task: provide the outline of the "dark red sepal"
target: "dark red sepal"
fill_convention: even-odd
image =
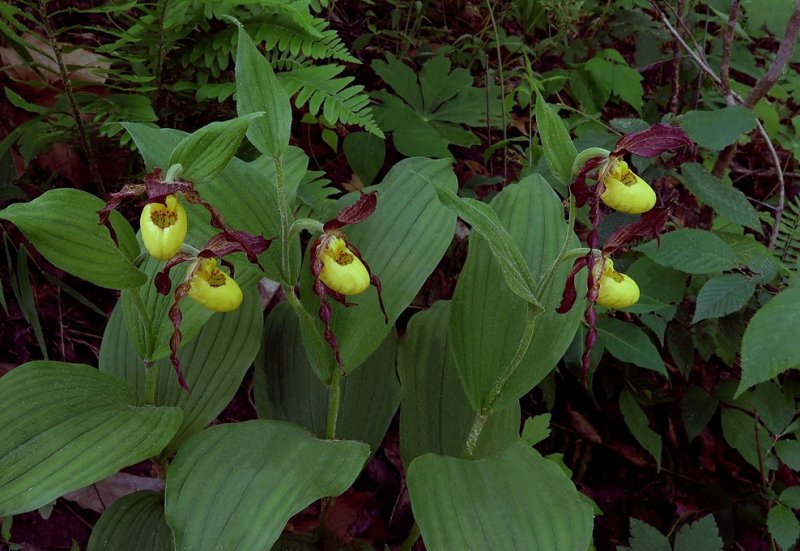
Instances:
[[[686,132],[680,128],[658,123],[645,130],[626,135],[617,144],[611,156],[620,157],[627,153],[631,153],[643,157],[655,157],[667,151],[675,150],[685,146],[691,154],[695,152],[695,145]]]
[[[161,271],[156,274],[154,282],[158,293],[164,295],[169,294],[171,287],[170,272],[173,267],[179,264],[194,259],[193,255],[189,253],[179,252],[165,264]]]
[[[577,299],[577,292],[575,282],[575,278],[578,272],[588,264],[587,257],[581,257],[576,260],[567,276],[561,302],[556,311],[558,314],[565,314],[572,308]]]
[[[630,242],[644,237],[648,237],[659,240],[669,215],[669,210],[665,208],[657,208],[644,213],[638,220],[632,223],[621,227],[615,230],[607,239],[602,250],[605,256],[609,256]]]
[[[175,291],[175,300],[169,311],[168,316],[173,326],[173,332],[170,341],[170,348],[171,352],[170,357],[172,365],[176,373],[180,386],[190,394],[192,394],[181,368],[178,356],[178,351],[181,342],[182,336],[179,328],[182,322],[182,313],[180,309],[179,303],[187,294],[191,283],[187,281],[179,285]]]
[[[353,245],[348,243],[348,248],[362,263],[370,276],[370,284],[374,286],[376,289],[380,307],[384,317],[385,324],[389,324],[388,317],[382,297],[382,287],[379,278],[375,275],[373,273],[370,267],[361,254],[360,250]]]
[[[592,192],[591,188],[587,185],[586,180],[589,173],[607,159],[604,157],[595,157],[590,159],[585,163],[576,176],[570,186],[570,191],[575,199],[576,207],[580,208],[586,204]]]
[[[329,233],[345,226],[359,223],[367,219],[375,210],[377,203],[377,192],[372,192],[367,194],[362,194],[354,204],[341,210],[334,219],[327,222],[323,228],[325,233]]]

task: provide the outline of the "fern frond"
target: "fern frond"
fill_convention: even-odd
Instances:
[[[800,195],[792,201],[786,203],[784,211],[782,215],[776,241],[775,251],[776,255],[781,262],[788,267],[798,266],[798,260],[800,260]]]
[[[307,103],[311,115],[317,115],[321,109],[324,117],[331,124],[338,122],[360,126],[374,135],[383,138],[384,136],[374,119],[370,105],[370,97],[364,93],[362,85],[348,86],[355,78],[351,77],[334,78],[345,68],[339,65],[324,65],[302,68],[286,73],[277,75],[289,95],[295,96],[295,105],[299,108]]]

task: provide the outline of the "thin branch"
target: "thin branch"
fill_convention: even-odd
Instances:
[[[762,124],[760,120],[756,119],[757,128],[764,139],[776,170],[775,170],[778,181],[778,203],[775,211],[773,228],[768,245],[769,250],[774,248],[779,234],[780,225],[785,206],[785,181],[783,171],[780,165],[780,160],[774,146]]]
[[[729,77],[732,46],[740,0],[731,0],[731,4],[730,9],[727,26],[723,37],[722,52],[720,68],[720,76],[723,92],[726,94],[730,92],[730,86]]]

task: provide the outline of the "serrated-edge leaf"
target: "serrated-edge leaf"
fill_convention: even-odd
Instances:
[[[598,321],[597,328],[598,332],[602,337],[604,346],[613,356],[622,361],[632,363],[641,367],[652,370],[668,379],[668,374],[662,358],[657,349],[645,332],[635,325],[612,318],[605,317]]]
[[[800,523],[792,510],[782,504],[777,504],[772,507],[767,516],[767,526],[770,534],[780,546],[783,549],[787,550],[792,549],[800,536]]]
[[[704,203],[709,205],[721,216],[733,222],[756,230],[760,232],[761,226],[757,212],[748,200],[746,195],[734,187],[726,185],[710,174],[698,163],[688,163],[681,166],[681,171],[683,175],[682,182],[690,191]]]
[[[756,283],[742,274],[723,274],[709,279],[700,290],[697,297],[695,312],[692,324],[707,319],[722,317],[737,311],[744,307],[755,292]]]

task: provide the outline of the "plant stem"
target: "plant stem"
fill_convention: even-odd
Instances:
[[[326,438],[331,440],[335,438],[336,429],[341,399],[341,375],[338,369],[334,369],[331,384],[329,388],[329,395],[326,430]]]
[[[309,218],[301,218],[294,221],[289,228],[289,237],[292,238],[303,230],[307,230],[311,233],[321,233],[325,230],[323,224],[317,220]]]
[[[148,405],[155,405],[156,387],[158,376],[158,362],[153,362],[149,360],[144,360],[144,365],[146,370],[145,389],[144,403]]]
[[[158,23],[158,37],[154,75],[155,79],[153,96],[152,100],[153,108],[157,113],[160,107],[160,102],[162,95],[163,73],[165,38],[165,33],[164,26],[169,0],[161,0],[159,8]]]
[[[292,279],[290,271],[289,258],[290,230],[288,208],[285,195],[283,169],[281,156],[274,156],[276,175],[276,185],[278,205],[280,218],[281,272],[285,281],[291,283]]]
[[[504,181],[508,181],[508,147],[506,142],[507,138],[507,127],[505,115],[505,99],[504,80],[503,67],[499,35],[496,21],[494,15],[493,7],[489,0],[485,0],[488,10],[496,44],[496,52],[498,67],[500,81],[501,103],[501,113],[503,129],[503,133],[504,169],[503,173]],[[489,114],[487,111],[487,120]]]
[[[68,73],[61,54],[61,50],[58,44],[55,33],[50,23],[45,0],[38,0],[37,5],[41,21],[57,64],[64,89],[76,127],[82,149],[87,158],[92,177],[102,195],[106,193],[101,173],[90,141],[83,122]]]
[[[477,446],[480,435],[488,418],[488,416],[477,413],[469,432],[467,438],[463,455],[466,458],[470,458],[473,456]]]
[[[138,289],[132,289],[129,291],[133,304],[136,309],[144,328],[145,344],[145,361],[148,362],[153,351],[152,348],[152,323],[149,316]]]
[[[569,250],[569,246],[573,239],[576,214],[576,208],[574,195],[570,194],[568,212],[568,226],[562,246],[556,258],[539,282],[535,293],[537,298],[541,298],[543,294],[547,289],[555,276],[555,272],[564,261]]]
[[[403,542],[399,548],[399,551],[411,551],[414,545],[419,539],[421,534],[420,529],[417,523],[415,522],[407,538]]]

